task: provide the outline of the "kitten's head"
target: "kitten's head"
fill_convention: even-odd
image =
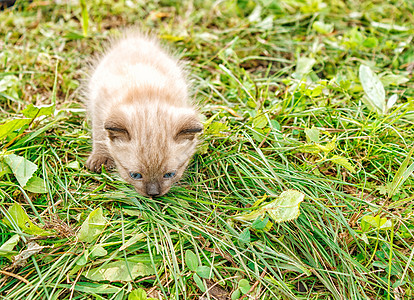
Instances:
[[[116,164],[119,173],[123,179],[133,185],[137,192],[145,196],[154,197],[163,195],[168,192],[172,185],[180,179],[196,149],[197,141],[197,134],[201,132],[203,127],[193,109],[154,105],[139,108],[126,106],[115,109],[105,121],[104,127],[108,134],[109,142],[109,151]]]

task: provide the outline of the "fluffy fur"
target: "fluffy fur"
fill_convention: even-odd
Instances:
[[[195,151],[197,142],[197,134],[202,131],[202,125],[199,120],[197,111],[189,99],[188,88],[184,72],[179,62],[162,49],[157,40],[152,37],[136,32],[127,32],[121,38],[112,42],[105,54],[97,61],[88,81],[86,94],[88,112],[92,122],[93,149],[86,166],[94,172],[100,172],[103,164],[108,169],[116,167],[122,178],[134,186],[137,192],[145,196],[160,196],[168,192],[172,184],[178,181],[181,177]],[[137,178],[137,172],[141,177]]]

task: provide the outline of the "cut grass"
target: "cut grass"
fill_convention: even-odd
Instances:
[[[12,299],[127,299],[131,291],[142,288],[152,297],[166,299],[199,299],[202,295],[211,299],[225,299],[237,290],[240,279],[247,279],[251,287],[246,296],[252,299],[408,299],[414,295],[412,175],[408,177],[399,190],[391,195],[389,188],[414,142],[413,116],[414,6],[412,1],[279,1],[127,1],[98,0],[86,3],[88,14],[77,4],[57,5],[40,1],[0,13],[0,94],[2,122],[22,116],[21,111],[30,103],[41,105],[56,103],[56,114],[34,120],[29,127],[11,133],[2,143],[2,156],[13,153],[24,157],[37,165],[36,175],[44,179],[47,194],[26,193],[11,173],[3,174],[0,183],[2,218],[13,203],[20,203],[33,221],[56,232],[51,238],[34,240],[43,248],[17,268],[0,250],[0,298]],[[142,198],[114,173],[93,174],[86,170],[84,163],[91,148],[89,131],[78,88],[85,71],[86,62],[110,34],[116,34],[119,28],[135,24],[152,31],[178,50],[187,62],[201,111],[208,121],[200,148],[184,179],[164,197],[153,199]],[[306,194],[298,219],[290,222],[269,224],[260,230],[252,221],[235,221],[234,216],[248,213],[257,201],[269,202],[287,189],[295,189]],[[362,99],[364,93],[358,78],[358,68],[362,62],[381,76],[387,95],[398,94],[397,102],[384,117],[371,111]],[[88,271],[125,261],[128,275],[137,263],[145,263],[156,270],[155,275],[139,276],[132,282],[100,281],[85,277]],[[103,232],[91,243],[79,241],[75,234],[90,213],[100,206],[107,222]],[[13,250],[15,255],[27,249],[32,238],[19,227],[0,222],[0,246],[17,233],[22,237]],[[193,251],[208,274],[201,275],[204,287],[198,285],[185,259],[187,250]],[[382,228],[369,218],[377,216],[390,223]],[[96,244],[106,251],[100,256],[89,255]],[[313,140],[306,129],[318,128],[318,139]]]

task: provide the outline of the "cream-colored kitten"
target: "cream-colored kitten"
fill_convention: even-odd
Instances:
[[[165,52],[153,37],[129,31],[121,38],[113,42],[107,51],[97,62],[89,80],[86,93],[88,110],[92,123],[93,150],[87,162],[88,169],[100,173],[103,164],[106,168],[116,167],[122,178],[134,186],[137,192],[145,196],[160,196],[168,192],[172,184],[180,179],[196,149],[197,135],[203,128],[199,120],[197,111],[189,99],[188,88],[183,71],[178,61]]]

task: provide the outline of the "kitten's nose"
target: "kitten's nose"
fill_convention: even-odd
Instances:
[[[148,183],[146,186],[146,193],[151,197],[155,197],[159,195],[160,195],[160,187],[158,183]]]

